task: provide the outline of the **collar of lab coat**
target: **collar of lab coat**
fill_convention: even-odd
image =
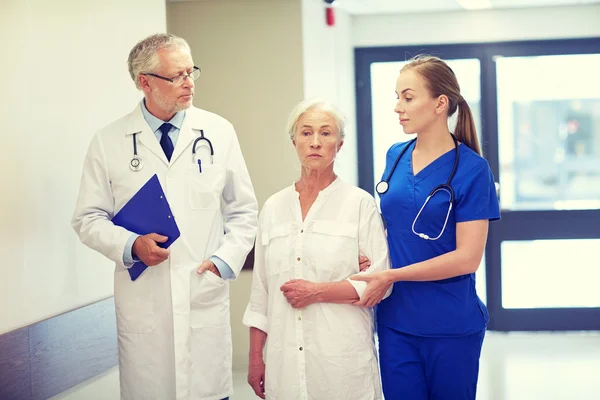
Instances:
[[[178,139],[170,163],[167,159],[158,140],[145,120],[141,108],[141,102],[133,111],[130,116],[125,135],[139,134],[139,141],[158,157],[167,165],[173,164],[191,143],[199,134],[200,129],[203,129],[200,115],[194,107],[190,107],[186,113],[186,117],[180,130]]]

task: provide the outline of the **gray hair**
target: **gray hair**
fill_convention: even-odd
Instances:
[[[294,140],[297,123],[301,116],[308,111],[317,110],[328,113],[335,121],[341,139],[344,139],[345,135],[345,123],[346,125],[345,117],[339,109],[331,103],[319,98],[314,98],[305,100],[296,105],[290,114],[287,122],[286,129],[290,139]]]
[[[167,48],[182,48],[191,53],[190,47],[184,39],[171,34],[159,33],[150,36],[142,40],[135,45],[130,52],[128,58],[128,64],[129,74],[135,83],[137,88],[141,89],[138,78],[140,74],[150,72],[155,72],[160,66],[159,60],[157,54],[159,50]]]

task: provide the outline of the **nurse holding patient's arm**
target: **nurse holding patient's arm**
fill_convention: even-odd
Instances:
[[[445,62],[435,57],[419,56],[407,64],[401,71],[396,84],[397,103],[395,111],[406,134],[418,134],[415,140],[395,144],[388,151],[384,174],[376,189],[380,196],[381,211],[387,226],[388,242],[393,269],[355,277],[369,284],[359,304],[369,307],[380,302],[377,311],[380,362],[384,397],[391,399],[431,400],[452,399],[475,399],[479,367],[479,359],[489,314],[475,291],[475,273],[481,261],[486,243],[489,222],[501,217],[492,173],[486,160],[482,157],[470,108],[461,94],[456,76]],[[453,134],[448,128],[448,118],[458,111],[458,119]],[[394,288],[391,296],[381,301],[391,284]]]

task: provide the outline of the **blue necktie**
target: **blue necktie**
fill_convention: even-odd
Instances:
[[[161,131],[162,135],[160,140],[160,144],[168,160],[170,161],[174,148],[172,141],[168,134],[172,126],[170,123],[163,123],[159,129]]]

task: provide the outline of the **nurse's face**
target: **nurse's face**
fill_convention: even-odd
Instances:
[[[427,87],[424,79],[417,72],[412,69],[401,71],[396,83],[396,92],[398,100],[394,110],[399,116],[399,122],[406,134],[412,134],[425,131],[435,122],[439,119],[439,113],[435,112],[438,104],[437,99],[433,98]]]
[[[333,164],[337,153],[341,148],[343,144],[337,126],[335,119],[328,113],[320,110],[310,110],[301,115],[297,122],[296,127],[295,136],[292,141],[296,149],[299,160],[303,167],[313,170],[324,170],[329,167],[333,168]]]
[[[143,87],[146,94],[146,104],[150,111],[157,108],[164,116],[172,117],[175,113],[189,108],[192,104],[194,93],[194,83],[191,79],[187,78],[182,82],[177,84],[158,78],[147,75],[147,86]],[[166,48],[156,52],[160,62],[160,67],[153,73],[167,78],[171,78],[192,72],[194,65],[191,55],[185,48]]]

